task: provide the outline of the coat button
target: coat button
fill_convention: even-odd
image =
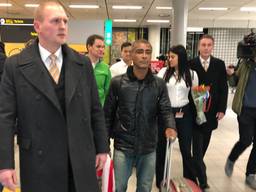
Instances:
[[[42,150],[38,150],[37,153],[39,156],[42,156],[43,152]]]

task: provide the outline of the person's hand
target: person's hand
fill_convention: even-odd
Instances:
[[[107,157],[108,153],[100,153],[96,155],[96,162],[95,167],[96,165],[96,170],[98,171],[102,169],[103,169],[104,166],[107,159]]]
[[[17,186],[17,176],[15,170],[11,169],[2,169],[4,170],[0,170],[0,181],[4,187],[8,188],[10,191],[15,192],[15,190]]]
[[[233,65],[229,65],[226,69],[226,71],[229,76],[233,75],[234,71],[234,66]]]
[[[222,112],[217,112],[216,116],[217,120],[221,120],[224,116],[225,114]]]
[[[177,133],[175,129],[171,128],[166,128],[165,132],[165,136],[173,141],[176,139],[177,135]]]

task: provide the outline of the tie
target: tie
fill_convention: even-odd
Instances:
[[[49,68],[49,71],[52,77],[56,84],[58,84],[59,76],[60,76],[60,72],[57,66],[56,61],[57,57],[55,56],[57,55],[51,54],[49,57],[51,61]]]
[[[208,68],[208,63],[205,59],[203,62],[203,67],[206,72]]]

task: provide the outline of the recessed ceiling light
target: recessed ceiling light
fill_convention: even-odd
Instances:
[[[0,3],[0,7],[11,7],[13,5],[10,3]]]
[[[23,6],[28,7],[38,7],[40,5],[38,4],[26,4]]]
[[[157,6],[156,9],[160,9],[169,10],[174,9],[171,7],[167,7],[161,6]]]
[[[256,7],[242,7],[241,6],[240,11],[251,12],[256,12]]]
[[[214,11],[224,11],[228,10],[228,8],[222,7],[200,7],[197,9],[202,10],[206,10],[209,11],[207,10]]]
[[[187,31],[190,32],[203,32],[203,28],[201,27],[187,27]]]
[[[112,9],[141,9],[144,7],[140,6],[130,6],[118,5],[114,5],[113,4]]]
[[[169,20],[147,20],[147,22],[152,23],[169,23],[171,21]]]
[[[115,19],[112,21],[117,22],[136,22],[136,20],[134,19]]]
[[[99,8],[99,5],[76,5],[72,4],[68,6],[71,8],[78,8],[91,9],[95,9]]]

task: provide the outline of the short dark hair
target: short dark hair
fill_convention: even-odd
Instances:
[[[94,43],[96,39],[100,39],[100,40],[104,41],[104,37],[100,35],[96,34],[94,34],[90,36],[87,38],[86,45],[87,50],[88,48],[88,46],[92,46]]]
[[[204,39],[211,39],[213,42],[213,44],[215,40],[214,40],[213,36],[212,36],[208,34],[206,34],[202,35],[199,39],[199,44],[201,40]]]
[[[130,42],[124,42],[121,46],[121,50],[122,52],[123,48],[128,47],[132,45]]]
[[[149,41],[148,41],[144,39],[137,39],[139,40],[135,40],[132,45],[132,50],[135,50],[133,49],[137,46],[135,45],[142,43],[140,44],[145,44],[149,45],[152,50],[152,46]]]

